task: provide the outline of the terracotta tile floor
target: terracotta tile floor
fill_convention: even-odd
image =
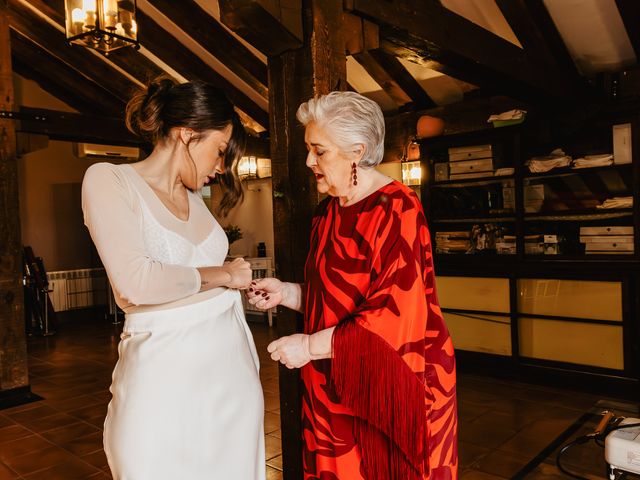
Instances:
[[[78,311],[65,314],[56,336],[45,338],[29,338],[29,361],[32,391],[42,396],[44,400],[0,411],[0,480],[28,479],[61,480],[111,478],[102,448],[102,425],[110,395],[108,391],[113,366],[116,360],[120,329],[97,312]],[[460,479],[495,480],[511,478],[598,401],[597,397],[585,394],[467,375],[459,375],[460,459]],[[266,346],[274,337],[274,332],[263,324],[251,322],[251,326],[261,358],[261,377],[265,398],[266,469],[268,480],[282,479],[282,466],[278,374],[277,366],[267,357]],[[572,453],[569,464],[591,478],[603,478],[604,463],[601,451],[585,450]],[[556,456],[550,455],[525,478],[564,479],[553,463]]]

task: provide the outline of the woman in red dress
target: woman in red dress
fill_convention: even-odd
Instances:
[[[248,294],[249,302],[263,309],[281,305],[305,313],[304,333],[280,338],[267,347],[273,359],[291,368],[300,368],[303,382],[303,461],[306,480],[411,480],[416,479],[445,480],[457,478],[457,425],[455,364],[453,346],[442,316],[437,299],[429,233],[421,204],[414,191],[373,169],[383,158],[384,120],[378,104],[354,92],[334,92],[303,103],[296,114],[305,128],[305,140],[308,149],[307,166],[314,172],[319,193],[328,195],[314,214],[304,285],[289,283],[272,278],[255,281]]]

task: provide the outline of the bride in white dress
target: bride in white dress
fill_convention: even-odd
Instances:
[[[112,397],[105,422],[104,447],[114,480],[260,480],[265,478],[263,419],[264,411],[258,359],[253,339],[245,321],[239,291],[251,282],[251,269],[242,258],[224,264],[228,248],[227,236],[196,192],[217,175],[226,193],[220,207],[224,214],[243,196],[237,174],[237,162],[244,148],[244,130],[232,105],[220,91],[204,83],[176,84],[169,80],[158,80],[132,99],[127,108],[127,126],[154,144],[153,152],[143,161],[129,165],[96,164],[87,169],[82,188],[82,204],[86,224],[108,274],[118,305],[127,313],[111,388]]]

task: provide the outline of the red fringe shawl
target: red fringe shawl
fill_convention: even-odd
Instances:
[[[333,337],[332,383],[342,403],[354,411],[354,433],[359,443],[367,480],[422,480],[428,469],[428,458],[426,432],[427,407],[425,403],[425,385],[420,379],[385,340],[358,324],[353,318],[337,325]]]

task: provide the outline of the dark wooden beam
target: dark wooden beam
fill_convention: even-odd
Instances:
[[[93,81],[81,75],[76,71],[16,31],[11,31],[12,55],[14,70],[20,75],[36,82],[44,90],[66,103],[71,107],[85,114],[89,114],[113,116],[123,116],[125,104]]]
[[[234,85],[208,65],[171,34],[160,26],[146,14],[139,10],[138,15],[139,34],[141,43],[151,52],[186,78],[190,80],[201,80],[212,84],[224,90],[234,104],[262,126],[268,129],[269,114]]]
[[[386,69],[381,65],[377,61],[369,51],[359,53],[352,56],[367,72],[375,81],[392,99],[399,107],[410,104],[412,100],[398,84]]]
[[[0,206],[0,284],[0,402],[8,396],[26,397],[30,394],[24,318],[22,274],[22,246],[18,186],[18,176],[15,127],[13,120],[0,120]],[[9,26],[10,16],[7,0],[0,0],[0,110],[12,111],[14,98]]]
[[[48,23],[23,4],[16,0],[9,0],[11,15],[11,28],[38,45],[49,53],[76,70],[80,74],[99,84],[117,98],[126,102],[137,86],[130,79],[95,56],[85,48],[76,46],[70,47],[67,43],[64,34]]]
[[[152,5],[156,8],[203,47],[237,75],[254,90],[264,97],[268,97],[267,88],[268,82],[266,65],[230,33],[206,11],[193,0],[183,0],[179,2],[172,0],[151,0]]]
[[[18,131],[43,135],[47,135],[50,139],[77,142],[94,143],[116,145],[139,146],[143,145],[139,138],[127,130],[122,118],[114,118],[102,116],[94,116],[37,108],[21,107],[18,116],[19,124]]]
[[[345,39],[345,50],[348,55],[354,55],[361,52],[379,48],[379,33],[377,25],[347,12],[343,12],[343,27]]]
[[[275,56],[289,50],[300,48],[302,44],[301,40],[292,33],[257,0],[219,0],[220,15],[222,23],[258,49],[268,56]]]
[[[636,0],[616,0],[616,4],[619,11],[627,32],[627,34],[632,45],[637,58],[637,63],[640,63],[640,3]]]
[[[121,68],[141,82],[146,84],[152,79],[167,73],[146,57],[139,52],[132,48],[123,48],[111,53],[108,58],[108,60]],[[64,27],[65,23],[64,6],[64,0],[29,0],[29,3],[60,26]]]
[[[525,0],[496,0],[496,3],[524,49],[524,53],[529,57],[532,64],[538,64],[540,69],[548,69],[571,78],[576,84],[580,81],[578,73],[574,63],[570,56],[563,54],[555,55],[552,49],[558,49],[558,46],[553,44],[558,40],[559,35],[542,1],[538,0],[531,1]],[[540,25],[535,21],[532,11],[540,21]],[[546,37],[542,29],[543,27],[550,38]],[[580,88],[585,88],[581,81]],[[543,17],[546,12],[548,20]],[[544,8],[544,12],[539,10]]]
[[[387,53],[381,49],[369,50],[369,53],[375,62],[383,68],[398,86],[403,91],[407,94],[412,103],[412,108],[420,109],[436,107],[436,104],[427,93],[396,57]]]
[[[566,72],[573,78],[581,77],[578,70],[558,30],[545,5],[543,0],[525,0],[528,11],[536,26],[540,31],[545,42],[552,55],[560,65],[563,65]]]
[[[307,154],[302,132],[295,116],[298,106],[315,95],[346,88],[346,66],[344,33],[342,29],[342,0],[303,0],[303,15],[304,47],[269,57],[268,62],[270,84],[269,95],[271,126],[270,130],[274,199],[273,203],[275,254],[279,276],[287,281],[304,282],[304,265],[307,254],[311,218],[318,201],[318,197],[314,177],[303,161]],[[281,416],[284,480],[297,480],[303,478],[301,444],[301,393],[298,370],[289,370],[281,366],[279,377],[281,404]],[[284,309],[278,313],[277,331],[279,336],[300,332],[302,327],[302,316]]]
[[[531,64],[521,49],[433,1],[415,2],[408,0],[397,0],[393,2],[373,2],[366,0],[353,0],[353,13],[360,15],[380,25],[381,46],[389,53],[405,58],[481,87],[493,87],[516,98],[543,100],[571,99],[576,93],[567,79]]]

